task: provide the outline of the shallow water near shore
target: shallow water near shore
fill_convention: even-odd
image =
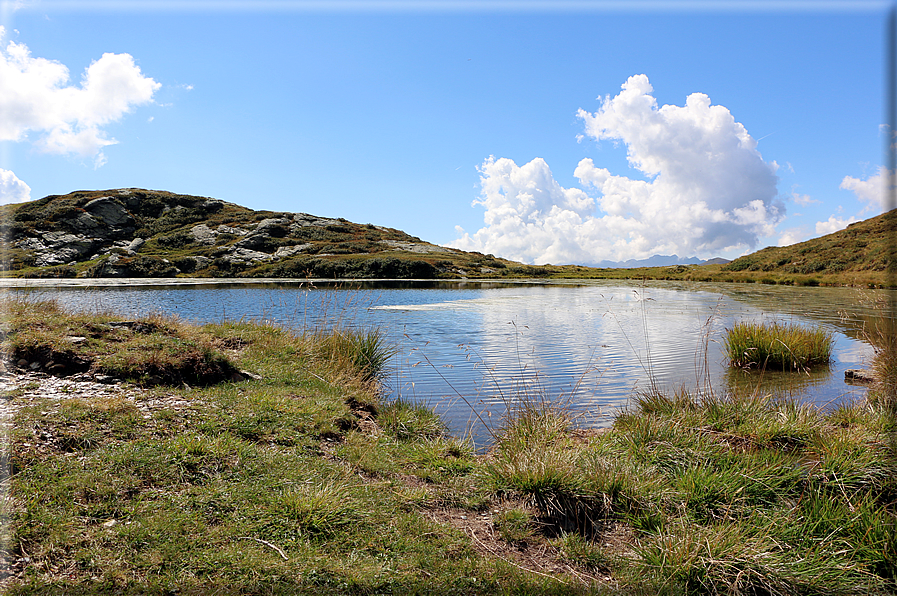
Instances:
[[[424,281],[334,282],[180,280],[2,280],[8,291],[55,299],[77,310],[112,310],[128,317],[157,312],[200,323],[239,319],[270,322],[297,329],[337,323],[379,327],[399,351],[383,381],[387,394],[432,405],[456,435],[471,433],[479,444],[489,441],[488,427],[498,426],[508,407],[524,398],[564,403],[577,413],[582,426],[605,427],[635,392],[656,387],[667,390],[682,388],[718,393],[756,391],[800,399],[824,406],[863,396],[865,387],[845,384],[843,370],[867,366],[874,351],[863,339],[862,328],[870,325],[889,295],[882,291],[841,288],[817,288],[677,282],[439,282]],[[794,373],[747,373],[729,368],[721,349],[725,328],[746,320],[820,326],[832,332],[835,340],[832,365]]]

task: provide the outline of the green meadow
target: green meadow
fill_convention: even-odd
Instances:
[[[40,377],[33,376],[3,397],[14,413],[8,434],[4,553],[9,570],[1,586],[9,594],[887,594],[897,592],[897,460],[894,335],[886,325],[874,331],[877,380],[865,400],[827,410],[759,395],[717,395],[712,392],[641,392],[604,432],[579,428],[572,414],[538,395],[514,409],[493,430],[495,441],[487,453],[476,453],[466,439],[447,436],[439,418],[424,405],[382,399],[378,379],[392,351],[375,329],[332,328],[295,333],[272,325],[242,321],[196,327],[164,316],[122,322],[112,313],[70,313],[51,302],[6,301],[3,350],[8,366],[34,362],[64,379],[85,372],[121,380],[125,392],[50,399],[39,394]]]

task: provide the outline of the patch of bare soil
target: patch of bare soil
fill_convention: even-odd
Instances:
[[[598,583],[606,583],[614,581],[610,575],[577,568],[563,560],[561,553],[551,544],[546,536],[537,534],[527,541],[513,544],[502,539],[495,529],[493,517],[509,509],[527,509],[535,520],[538,516],[538,512],[527,506],[521,499],[505,499],[484,512],[472,512],[464,509],[440,507],[426,509],[423,513],[438,523],[450,526],[463,532],[470,537],[472,546],[481,556],[500,559],[513,566],[530,573],[559,580],[566,583],[576,582],[586,586]]]
[[[98,398],[122,398],[132,401],[147,419],[155,409],[180,410],[190,403],[175,395],[162,395],[133,385],[114,382],[110,383],[98,382],[89,374],[78,374],[65,377],[60,377],[38,372],[22,373],[6,372],[0,374],[0,421],[11,422],[13,414],[20,408],[28,405],[37,400],[61,400],[77,398],[85,399]]]

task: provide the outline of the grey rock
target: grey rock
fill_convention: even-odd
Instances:
[[[81,213],[74,219],[69,221],[69,225],[76,231],[83,234],[97,234],[104,226],[101,221],[88,212]]]
[[[291,226],[291,229],[304,227],[313,226],[322,227],[328,225],[338,225],[342,223],[338,220],[329,218],[323,218],[303,213],[298,213],[294,215],[293,219],[295,223]]]
[[[145,243],[144,238],[136,237],[128,244],[127,248],[128,252],[135,252],[139,250]]]
[[[62,232],[47,232],[42,235],[45,243],[45,249],[39,253],[35,261],[36,266],[51,266],[67,263],[89,254],[98,243],[96,239]]]
[[[283,218],[267,218],[258,223],[254,231],[256,233],[271,233],[272,230],[290,225],[290,220]]]
[[[220,234],[226,233],[235,235],[239,236],[243,236],[248,235],[249,231],[245,229],[237,227],[233,227],[227,226],[222,224],[218,226],[217,231]]]
[[[111,254],[108,258],[102,265],[99,271],[100,276],[105,277],[128,277],[128,269],[126,265],[117,265],[121,259],[117,254]]]
[[[870,370],[854,369],[845,370],[845,382],[849,384],[866,384],[873,383],[875,380],[874,374]]]
[[[271,239],[270,235],[264,232],[257,233],[255,232],[238,241],[233,245],[239,248],[250,249],[257,249],[264,248]]]
[[[230,253],[220,258],[232,264],[240,263],[238,264],[250,263],[260,261],[267,261],[273,259],[272,255],[244,248],[234,247]]]
[[[427,244],[411,242],[406,242],[391,240],[381,240],[379,242],[393,249],[415,253],[428,254],[443,254],[456,252],[453,249]]]
[[[16,241],[14,244],[15,247],[25,250],[43,251],[49,249],[39,238],[29,237]]]
[[[279,247],[274,254],[274,258],[287,258],[303,252],[314,246],[308,242],[306,244]]]
[[[85,211],[104,222],[108,226],[112,228],[119,228],[132,226],[134,222],[134,218],[118,200],[112,197],[101,197],[88,202],[84,207]]]
[[[218,232],[211,229],[205,224],[200,224],[191,228],[190,232],[195,242],[202,245],[214,245],[215,243]]]

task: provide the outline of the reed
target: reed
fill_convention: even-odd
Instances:
[[[748,368],[753,367],[772,368],[784,370],[801,370],[817,364],[830,363],[833,344],[832,334],[820,327],[809,329],[798,325],[774,323],[770,324],[742,322],[727,331],[725,342],[726,353],[732,365]]]

